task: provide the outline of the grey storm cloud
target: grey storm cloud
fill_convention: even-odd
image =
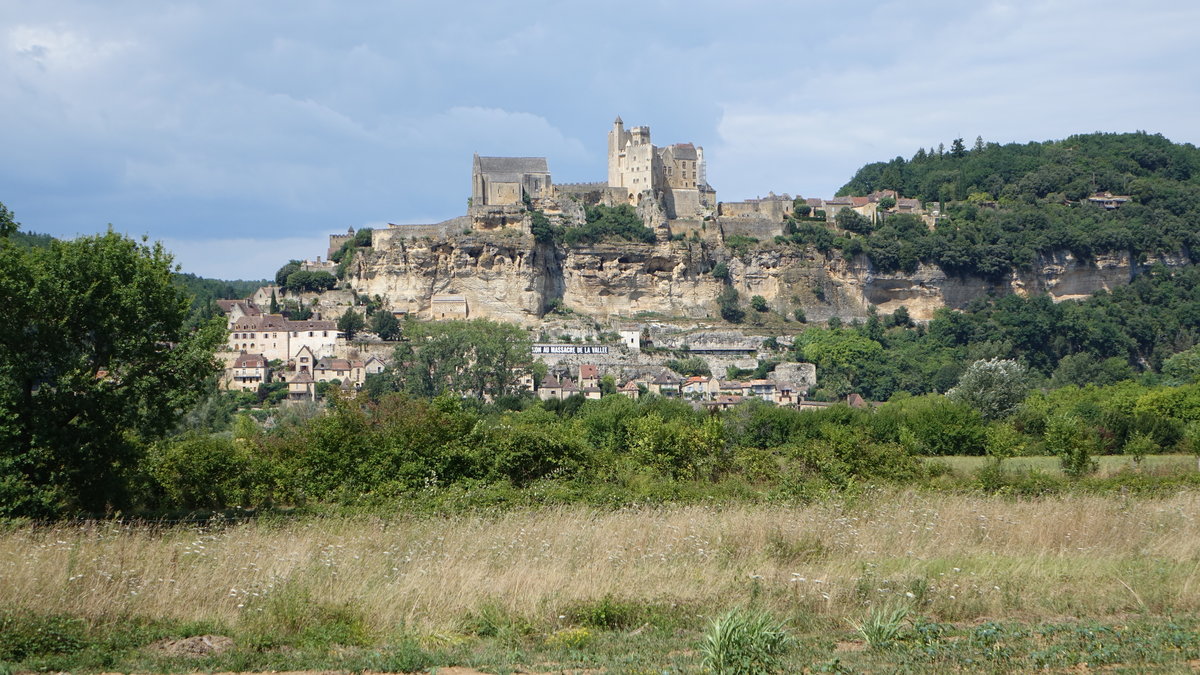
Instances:
[[[375,223],[433,221],[457,215],[465,208],[471,153],[547,156],[556,181],[602,180],[607,127],[618,112],[629,123],[650,124],[659,143],[691,141],[705,146],[710,181],[726,201],[775,192],[829,197],[859,166],[961,138],[1004,142],[1042,140],[1098,130],[1159,132],[1176,141],[1196,142],[1198,48],[1191,32],[1200,22],[1200,9],[1193,2],[949,2],[643,2],[439,3],[231,2],[9,3],[0,9],[0,119],[7,161],[0,165],[0,198],[29,229],[65,236],[96,231],[111,223],[119,230],[167,241],[187,270],[222,277],[265,277],[288,258],[319,255],[323,234]]]

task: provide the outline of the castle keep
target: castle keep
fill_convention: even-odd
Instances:
[[[716,192],[706,181],[703,148],[689,143],[676,144],[662,148],[652,145],[649,126],[636,126],[626,130],[622,119],[618,115],[608,136],[608,187],[613,194],[621,191],[628,202],[636,206],[648,195],[653,195],[662,203],[669,219],[693,219],[711,215],[716,206]]]

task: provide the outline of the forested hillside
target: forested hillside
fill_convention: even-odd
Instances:
[[[1135,256],[1157,253],[1190,253],[1197,243],[1196,223],[1200,223],[1200,150],[1189,144],[1175,144],[1160,135],[1095,133],[1040,143],[997,145],[979,140],[969,149],[958,138],[948,150],[920,150],[909,160],[901,158],[865,165],[837,194],[862,195],[891,188],[904,197],[916,197],[926,204],[941,202],[941,218],[933,231],[916,217],[896,214],[879,224],[864,223],[839,236],[808,222],[797,223],[790,240],[850,254],[866,253],[880,271],[913,271],[919,262],[934,264],[951,273],[996,277],[1031,264],[1038,255],[1066,250],[1087,261],[1096,255],[1129,251]],[[1113,210],[1087,201],[1087,197],[1097,192],[1128,196],[1130,201]]]

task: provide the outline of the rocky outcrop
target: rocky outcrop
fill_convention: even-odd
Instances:
[[[554,304],[597,318],[648,316],[703,318],[718,316],[717,298],[725,282],[711,275],[714,267],[724,261],[730,272],[730,282],[745,303],[758,294],[774,309],[789,315],[801,308],[810,321],[864,316],[872,304],[886,315],[905,305],[913,319],[929,319],[939,307],[963,308],[974,298],[989,295],[1047,293],[1058,300],[1078,298],[1125,284],[1150,264],[1183,265],[1191,262],[1183,255],[1136,261],[1123,253],[1085,261],[1066,253],[1043,257],[1029,268],[998,279],[948,275],[938,267],[922,265],[911,274],[876,272],[863,255],[850,260],[790,246],[762,245],[739,256],[712,241],[659,241],[653,244],[618,241],[567,248],[537,244],[529,233],[512,230],[454,235],[441,239],[394,240],[356,256],[347,277],[357,293],[382,297],[391,309],[425,316],[434,295],[463,296],[470,315],[531,324]]]

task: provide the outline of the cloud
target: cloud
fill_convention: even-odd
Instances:
[[[1180,86],[1180,52],[1189,52],[1192,62],[1199,54],[1188,28],[1200,21],[1200,9],[1185,4],[1154,11],[1108,3],[1084,3],[1071,1],[1015,7],[1005,3],[986,3],[967,11],[933,16],[918,35],[897,35],[884,18],[899,7],[883,4],[849,42],[859,46],[867,34],[876,42],[867,56],[815,68],[788,68],[774,77],[777,84],[791,78],[792,87],[775,86],[778,96],[754,96],[724,102],[718,129],[721,141],[710,152],[710,179],[726,199],[786,190],[810,196],[829,196],[864,163],[911,155],[919,148],[947,144],[956,137],[1001,142],[1044,140],[1093,131],[1157,130],[1178,141],[1195,140],[1189,120],[1200,95],[1195,87]],[[1120,31],[1100,30],[1097,21]],[[1154,40],[1126,39],[1152,35]]]
[[[1134,7],[1114,0],[962,3],[939,0],[783,4],[761,0],[734,3],[698,0],[685,12],[674,2],[559,3],[545,10],[515,11],[503,3],[463,2],[422,5],[365,0],[352,10],[323,0],[268,0],[252,3],[94,3],[66,0],[54,3],[7,3],[0,8],[0,127],[5,129],[5,162],[0,164],[0,197],[30,229],[69,235],[111,222],[123,229],[179,241],[313,238],[362,222],[435,222],[464,212],[472,153],[547,156],[556,182],[602,180],[608,125],[618,112],[628,123],[652,125],[656,143],[693,142],[705,146],[709,179],[724,200],[785,191],[828,196],[860,166],[961,137],[1003,142],[1047,139],[1097,130],[1157,130],[1178,141],[1197,141],[1191,113],[1200,101],[1193,70],[1199,53],[1191,34],[1200,17],[1195,3],[1161,1]]]
[[[200,239],[182,239],[168,238],[161,241],[175,257],[175,261],[184,271],[206,277],[225,279],[271,279],[279,268],[292,259],[305,260],[325,255],[328,247],[328,236],[260,238],[255,237]]]

